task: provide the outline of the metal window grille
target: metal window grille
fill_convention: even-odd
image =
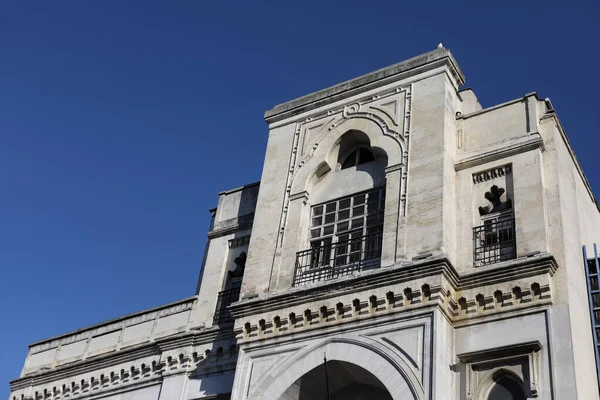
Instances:
[[[474,266],[480,266],[516,258],[516,253],[515,225],[513,216],[499,216],[499,217],[488,219],[483,221],[483,225],[473,228]]]
[[[583,252],[584,264],[587,277],[587,285],[592,331],[596,363],[596,368],[599,384],[600,386],[600,302],[600,287],[599,283],[600,261],[598,258],[598,253],[596,244],[594,244],[593,249],[594,253],[592,258],[588,258],[586,248],[587,247],[583,246]]]
[[[332,279],[359,271],[380,267],[382,240],[382,232],[381,228],[375,228],[364,236],[350,236],[344,240],[322,246],[314,246],[309,249],[297,253],[293,284],[295,286],[317,281]]]
[[[231,304],[239,300],[241,286],[235,286],[230,289],[222,291],[218,293],[217,303],[213,320],[213,324],[216,325],[228,323],[233,321],[233,319],[227,308]]]
[[[385,196],[385,190],[381,188],[371,191],[357,194],[332,201],[312,207],[311,212],[310,237],[311,247],[327,247],[336,242],[367,235],[370,230],[383,225],[383,215]]]

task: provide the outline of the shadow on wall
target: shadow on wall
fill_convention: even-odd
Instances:
[[[208,351],[204,354],[195,356],[196,367],[190,375],[189,378],[187,397],[191,399],[208,398],[221,400],[230,399],[234,377],[234,370],[237,359],[237,352],[234,345],[228,350],[224,351],[220,348],[213,352]]]

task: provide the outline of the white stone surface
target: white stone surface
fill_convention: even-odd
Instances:
[[[125,328],[123,336],[123,343],[129,343],[133,341],[139,341],[145,338],[150,337],[154,325],[154,321],[149,321],[130,326]]]
[[[111,395],[104,397],[104,396],[99,399],[108,400],[150,400],[159,399],[160,385],[153,386],[144,388]]]
[[[92,355],[98,354],[96,353],[107,348],[116,348],[117,343],[118,343],[121,332],[120,330],[116,331],[102,335],[93,337],[90,341],[88,352]]]
[[[458,399],[483,400],[495,373],[510,371],[540,400],[598,399],[598,387],[581,247],[600,242],[600,211],[551,104],[534,93],[483,110],[473,90],[458,90],[465,79],[448,49],[441,49],[274,108],[266,113],[269,133],[261,183],[221,192],[213,216],[196,297],[111,321],[31,345],[21,377],[12,383],[11,399],[105,398],[110,399],[200,399],[232,392],[232,400],[271,399],[302,399],[301,379],[327,359],[358,365],[373,374],[394,399]],[[309,248],[309,214],[313,205],[384,185],[386,189],[381,268],[337,279],[292,288],[297,252]],[[485,195],[494,184],[507,190],[502,201],[510,199],[516,227],[516,259],[483,266],[475,266],[473,228],[483,223],[478,207],[488,205]],[[240,317],[232,325],[212,326],[218,296],[242,252],[248,254],[239,302],[230,308]],[[357,144],[372,149],[377,161],[342,170],[340,162]],[[531,379],[519,367],[522,346],[540,346],[528,354]],[[473,373],[470,358],[483,356],[486,367]],[[485,362],[486,353],[503,355]]]

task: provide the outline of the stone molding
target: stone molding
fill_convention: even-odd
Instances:
[[[123,328],[170,315],[175,314],[192,309],[196,302],[197,298],[193,296],[167,305],[151,309],[128,315],[123,317],[69,333],[30,344],[29,349],[29,354],[35,354],[39,352],[59,347],[57,346],[88,339],[92,337],[123,329]]]
[[[397,171],[402,170],[402,168],[405,166],[401,163],[399,163],[394,165],[386,167],[385,170],[385,174],[386,174]]]
[[[309,195],[308,191],[303,191],[293,194],[292,193],[289,197],[289,202],[301,199],[305,205],[308,201],[310,196]]]
[[[184,373],[197,376],[215,373],[221,373],[225,370],[234,370],[238,351],[232,331],[210,329],[203,332],[193,332],[166,338],[119,353],[98,356],[81,361],[28,375],[10,382],[12,397],[18,400],[60,399],[65,397],[72,398],[87,398],[98,393],[108,394],[116,391],[127,390],[144,383],[151,384],[159,383],[165,376]]]
[[[244,236],[232,239],[231,238],[228,242],[228,246],[230,249],[235,248],[236,248],[248,245],[250,240],[250,235],[246,235]]]
[[[236,218],[229,219],[215,224],[215,228],[206,235],[211,239],[235,233],[239,231],[251,229],[253,224],[254,217],[254,213],[250,213],[252,214],[243,215]]]
[[[312,284],[290,288],[283,292],[271,292],[233,303],[228,309],[234,318],[239,319],[259,313],[266,312],[284,306],[295,306],[308,303],[317,298],[334,298],[342,294],[355,292],[359,290],[380,287],[412,280],[418,277],[423,277],[443,275],[452,287],[467,289],[496,282],[505,282],[528,276],[545,273],[553,275],[558,267],[553,256],[547,253],[540,253],[530,257],[519,258],[459,273],[446,257],[439,256],[407,263],[397,263],[393,266],[384,267],[336,279],[316,282]]]
[[[475,370],[479,365],[489,365],[496,364],[496,370],[501,370],[503,365],[508,361],[515,360],[521,360],[527,365],[527,369],[520,378],[522,379],[529,393],[533,397],[538,397],[539,375],[539,353],[542,349],[542,344],[538,341],[531,341],[533,342],[521,343],[493,349],[456,355],[466,367],[465,375],[466,399],[480,398],[477,394],[488,388],[492,383],[491,379],[494,374],[488,374],[488,379],[481,381],[474,380]]]
[[[506,176],[512,173],[512,166],[509,164],[499,167],[493,168],[473,174],[472,176],[474,184],[482,183],[497,178]]]
[[[493,268],[481,268],[470,274],[459,274],[445,258],[430,259],[408,266],[388,267],[355,277],[326,282],[320,285],[296,288],[282,294],[272,294],[254,299],[234,303],[229,309],[236,319],[235,332],[239,341],[245,343],[308,329],[316,329],[354,320],[434,307],[443,312],[452,324],[461,325],[492,316],[552,304],[551,279],[557,267],[552,255],[544,254],[538,256],[501,263]],[[320,306],[314,306],[314,302],[321,302]]]
[[[272,109],[265,112],[265,119],[269,124],[321,107],[326,104],[341,100],[365,91],[370,90],[437,68],[445,66],[460,86],[464,83],[464,76],[450,51],[445,48],[437,49],[354,79],[336,85],[308,95],[277,105]]]
[[[454,164],[455,171],[459,171],[479,165],[500,160],[510,156],[534,150],[545,151],[545,146],[542,138],[539,133],[534,133],[490,146],[486,149],[479,149],[474,152],[469,153],[474,155],[467,156]]]

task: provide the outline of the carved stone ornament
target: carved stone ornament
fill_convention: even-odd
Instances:
[[[511,165],[507,165],[499,167],[493,168],[488,170],[473,174],[472,179],[475,184],[484,182],[509,175],[512,172]]]
[[[228,272],[229,279],[230,278],[239,278],[243,277],[247,256],[245,252],[242,252],[239,256],[234,259],[234,264],[235,262],[236,266],[234,270]]]
[[[488,205],[479,207],[479,212],[481,216],[510,209],[512,208],[512,202],[510,198],[506,197],[506,201],[501,200],[502,195],[505,193],[505,189],[497,186],[493,185],[488,192],[485,193],[485,198],[489,201]]]
[[[229,240],[228,244],[230,249],[231,249],[244,246],[249,244],[250,236],[250,235],[240,237]]]
[[[528,399],[539,397],[539,357],[542,346],[538,340],[532,342],[528,342],[457,355],[460,361],[465,364],[465,377],[466,399],[471,400],[483,398],[482,395],[491,384],[494,376],[497,376],[508,370],[507,366],[514,362],[521,363],[520,372],[516,377],[522,382]],[[495,370],[496,374],[489,374],[484,371]]]

